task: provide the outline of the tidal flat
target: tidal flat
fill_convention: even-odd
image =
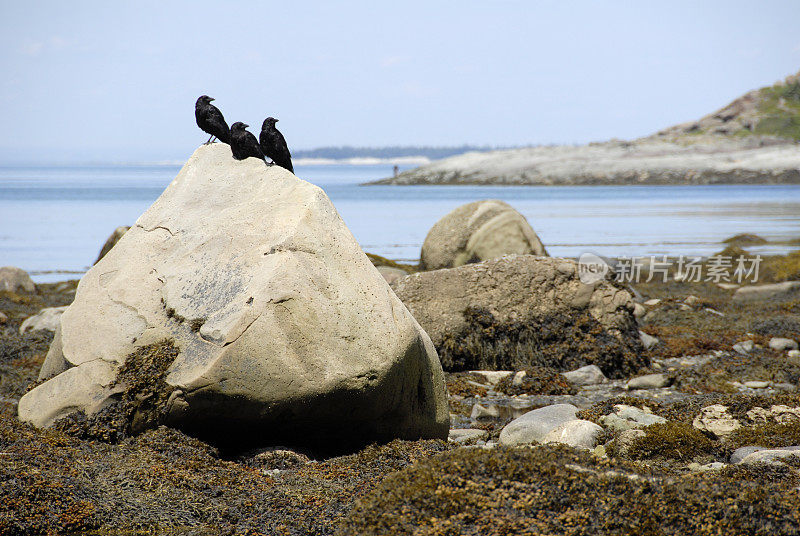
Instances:
[[[650,365],[624,377],[582,380],[548,367],[529,367],[500,374],[477,371],[451,371],[446,374],[451,417],[450,440],[393,441],[329,459],[289,445],[234,453],[163,426],[105,441],[54,429],[38,430],[17,420],[16,402],[36,381],[53,335],[48,331],[18,332],[23,320],[46,307],[67,306],[74,297],[77,281],[37,285],[36,293],[0,292],[0,309],[8,319],[0,327],[0,490],[0,531],[4,534],[566,534],[797,534],[800,520],[800,461],[792,447],[800,447],[800,356],[773,340],[800,338],[800,297],[796,294],[743,302],[733,299],[738,289],[672,280],[635,284],[639,329],[658,340],[643,353]],[[601,427],[593,449],[557,444],[512,447],[500,442],[501,429],[521,414],[554,404],[570,404],[578,409],[577,417]],[[800,263],[796,254],[770,257],[763,267],[764,284],[798,276]]]

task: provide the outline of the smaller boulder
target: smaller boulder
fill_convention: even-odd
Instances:
[[[644,431],[638,428],[631,428],[621,432],[614,441],[615,451],[618,456],[626,457],[636,440],[647,435]]]
[[[729,463],[733,464],[737,464],[741,462],[744,458],[753,453],[762,450],[768,450],[764,447],[754,446],[745,446],[736,449],[730,456]]]
[[[728,464],[720,462],[713,462],[706,464],[701,464],[694,462],[692,462],[687,465],[687,469],[693,472],[697,472],[701,473],[711,471],[717,471],[725,468]]]
[[[640,330],[639,333],[641,341],[645,349],[649,349],[655,346],[660,342],[659,339],[644,332]]]
[[[449,433],[448,440],[449,442],[457,444],[468,444],[488,438],[488,433],[486,430],[476,429],[451,429]]]
[[[416,273],[398,280],[392,286],[395,293],[432,339],[445,370],[523,370],[533,367],[548,367],[560,372],[591,364],[597,365],[608,377],[618,378],[629,375],[649,364],[649,358],[643,352],[630,293],[607,281],[598,281],[588,286],[580,280],[578,263],[572,260],[526,255],[509,255],[501,258],[448,269]]]
[[[754,464],[761,463],[773,465],[780,465],[784,459],[800,457],[800,450],[793,450],[796,449],[800,449],[800,447],[786,447],[788,448],[770,449],[758,450],[746,456],[737,463],[744,464]]]
[[[740,342],[733,345],[732,349],[737,353],[743,355],[748,355],[754,348],[754,341],[750,340],[745,340],[747,341]]]
[[[480,404],[475,404],[472,409],[470,417],[473,420],[493,419],[497,419],[501,417],[501,412],[498,406],[494,405],[490,405],[487,407],[485,407]]]
[[[782,351],[794,350],[798,349],[798,343],[792,339],[775,337],[769,341],[769,347],[775,350]]]
[[[97,264],[114,246],[130,228],[130,226],[121,226],[116,228],[112,234],[108,238],[104,244],[94,264]]]
[[[738,289],[734,294],[732,300],[739,303],[771,300],[775,299],[780,300],[786,300],[795,298],[800,296],[800,281],[788,281],[780,283],[743,287]]]
[[[587,420],[576,419],[563,424],[545,435],[542,443],[556,443],[565,444],[577,448],[592,449],[596,446],[598,438],[603,430],[599,425]]]
[[[745,446],[737,449],[733,452],[729,460],[731,464],[738,464],[742,462],[751,455],[757,452],[765,452],[774,453],[769,455],[773,460],[781,455],[775,456],[774,452],[795,452],[800,454],[800,446],[793,446],[773,448],[769,448],[757,446]],[[758,460],[758,456],[750,459],[747,463],[753,463]]]
[[[570,384],[577,386],[583,386],[600,384],[607,381],[606,377],[598,366],[594,365],[586,365],[575,370],[563,373],[562,374]]]
[[[514,374],[514,371],[497,371],[479,370],[470,371],[471,374],[476,374],[481,376],[485,378],[488,383],[493,386],[498,384],[502,380]]]
[[[694,306],[701,302],[700,298],[694,295],[688,295],[684,300],[684,304],[691,306]]]
[[[398,268],[387,266],[379,266],[376,267],[378,271],[383,277],[388,284],[390,284],[400,278],[404,277],[409,274],[404,270]]]
[[[524,371],[519,371],[514,374],[512,381],[512,386],[517,387],[521,386],[523,384],[525,379],[527,375],[527,372],[523,370]]]
[[[654,389],[663,388],[669,386],[671,382],[670,378],[666,374],[656,373],[641,376],[634,378],[627,382],[626,387],[627,390],[645,389]]]
[[[59,324],[61,316],[68,306],[57,307],[45,308],[35,315],[28,318],[22,323],[19,329],[20,333],[32,332],[45,330],[55,332]]]
[[[544,442],[547,434],[570,421],[578,420],[576,415],[578,408],[570,404],[555,404],[527,412],[504,427],[500,434],[499,439],[500,444],[510,446],[537,444]]]
[[[0,291],[21,292],[25,292],[30,293],[35,292],[36,288],[28,273],[19,268],[10,266],[0,267]]]
[[[623,431],[633,429],[639,429],[654,424],[662,424],[668,421],[664,418],[653,414],[647,411],[628,405],[619,404],[614,406],[614,413],[602,417],[601,421],[603,425],[618,431]]]
[[[719,404],[714,404],[703,408],[693,422],[693,426],[700,431],[709,432],[718,437],[726,437],[741,426],[740,422],[729,414],[727,406]]]
[[[484,261],[510,254],[548,256],[539,238],[524,216],[503,201],[495,200],[481,200],[458,207],[443,217],[431,228],[423,244],[421,254],[421,267],[425,270],[432,270],[457,267],[465,264]]]
[[[784,424],[800,420],[800,407],[792,407],[782,404],[777,405],[773,405],[768,409],[758,406],[754,407],[747,412],[746,415],[750,422],[757,424],[763,424],[769,422],[774,422]]]

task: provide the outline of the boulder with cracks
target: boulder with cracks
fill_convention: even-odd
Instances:
[[[41,384],[20,399],[19,418],[42,428],[79,411],[90,418],[126,396],[126,384],[118,379],[130,357],[142,348],[168,340],[177,350],[165,373],[156,408],[130,413],[140,418],[130,430],[164,423],[213,441],[239,447],[277,444],[306,446],[328,451],[342,451],[376,440],[448,437],[448,417],[441,366],[432,342],[369,261],[323,191],[276,166],[268,168],[255,159],[233,161],[225,144],[200,147],[165,191],[80,282],[74,303],[64,312],[40,375]]]

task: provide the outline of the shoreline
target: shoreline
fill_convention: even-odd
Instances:
[[[746,246],[746,253],[766,257],[782,257],[800,250],[800,238],[777,241],[768,241],[762,244]],[[36,284],[55,284],[80,280],[92,266],[87,266],[85,270],[25,270]],[[730,245],[724,240],[717,242],[705,242],[704,245],[713,246],[720,251],[707,255],[684,254],[678,253],[664,253],[641,255],[601,255],[602,258],[613,260],[630,258],[647,259],[653,257],[657,259],[664,257],[669,260],[674,260],[684,257],[699,257],[705,260],[723,251]],[[623,248],[634,245],[647,246],[652,244],[636,243],[605,243],[583,244],[567,244],[549,243],[548,248],[568,247],[572,248],[582,246],[586,253],[594,253],[600,248],[618,247]],[[391,262],[414,266],[418,264],[420,258],[385,258]],[[579,260],[580,255],[556,255],[552,257],[575,261]],[[52,279],[48,276],[63,275],[68,277],[60,279]],[[783,248],[776,251],[764,251],[764,248]],[[374,253],[364,250],[369,257],[376,257]]]
[[[549,185],[620,185],[800,184],[800,146],[796,141],[756,136],[727,137],[700,135],[685,135],[671,138],[653,137],[629,141],[614,140],[578,146],[549,146],[480,153],[468,153],[444,159],[401,173],[395,177],[372,181],[367,185]]]
[[[411,182],[397,183],[391,178],[382,179],[375,181],[360,183],[359,186],[436,186],[455,187],[464,186],[503,187],[556,187],[560,188],[579,187],[611,187],[685,186],[767,186],[800,185],[800,175],[796,176],[794,171],[786,175],[786,180],[766,180],[745,178],[739,181],[728,182],[726,178],[722,178],[718,182],[712,178],[705,182],[689,182],[666,179],[662,182],[658,181],[646,182],[634,177],[616,182],[604,182],[592,177],[585,178],[586,182],[581,182],[582,178],[576,178],[574,182],[567,183],[549,182],[526,183],[511,179],[506,182],[491,182],[475,181],[468,179],[447,179],[449,182],[435,182],[436,179],[426,180],[418,182]]]

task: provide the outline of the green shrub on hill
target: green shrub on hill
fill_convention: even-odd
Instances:
[[[759,111],[763,116],[756,125],[755,130],[756,134],[773,135],[800,141],[800,80],[796,80],[786,84],[778,84],[761,90],[762,101],[759,105]]]

